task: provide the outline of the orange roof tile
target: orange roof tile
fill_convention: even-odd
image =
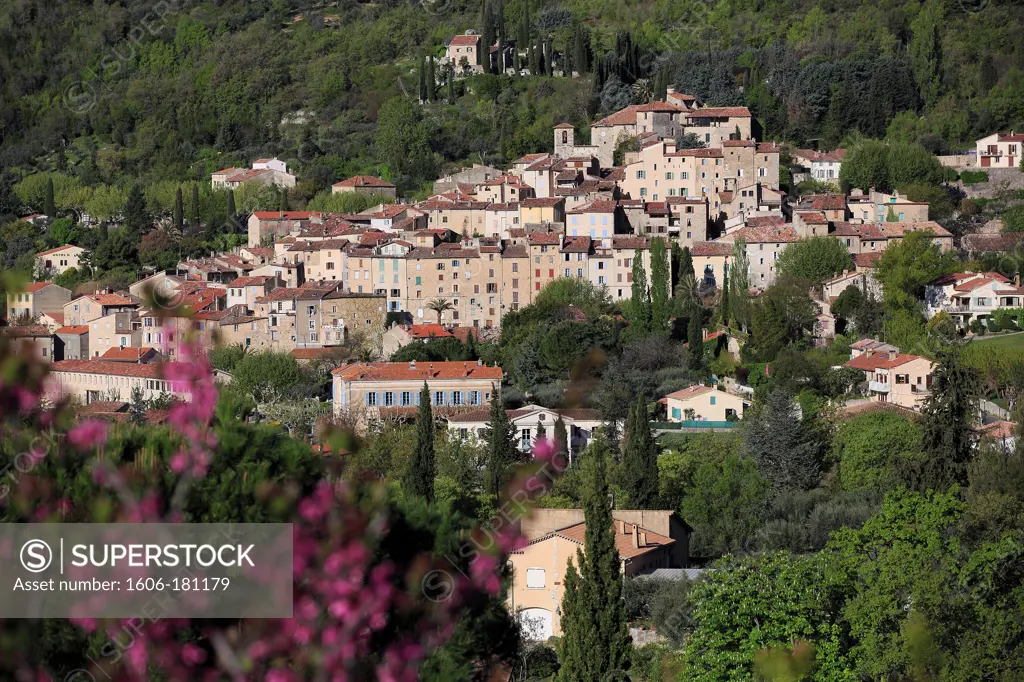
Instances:
[[[347,381],[400,381],[442,379],[482,379],[497,382],[502,381],[503,375],[501,367],[493,367],[472,362],[446,361],[445,362],[397,363],[384,362],[378,363],[354,363],[335,369],[332,373]]]

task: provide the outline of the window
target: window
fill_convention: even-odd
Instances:
[[[469,405],[480,405],[480,395],[479,391],[469,391]]]
[[[394,405],[394,393],[389,391],[384,393],[384,406],[390,407]]]
[[[710,404],[712,405],[716,405],[716,398],[715,396],[711,396],[710,399]]]
[[[458,406],[463,405],[463,393],[460,391],[453,391],[452,394],[452,404]]]
[[[636,179],[645,179],[646,177],[646,172],[643,170],[637,170],[636,173]]]
[[[444,405],[444,391],[435,391],[433,395],[434,397],[434,405]]]
[[[366,394],[366,402],[367,406],[377,406],[377,395],[374,391]]]
[[[546,580],[545,569],[541,568],[527,568],[526,574],[527,586],[528,589],[544,589],[546,586]]]

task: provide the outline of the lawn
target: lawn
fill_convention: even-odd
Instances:
[[[1014,333],[989,337],[976,337],[971,343],[997,348],[1016,349],[1024,349],[1024,332]]]

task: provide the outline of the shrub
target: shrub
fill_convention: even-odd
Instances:
[[[987,171],[979,171],[965,170],[960,175],[960,180],[967,186],[980,183],[987,182],[989,178]]]

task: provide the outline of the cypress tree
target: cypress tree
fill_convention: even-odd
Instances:
[[[54,187],[52,178],[47,180],[45,191],[43,212],[48,218],[52,219],[56,218],[56,212],[54,196]]]
[[[426,70],[425,61],[425,57],[421,56],[419,67],[418,99],[424,103],[427,99]]]
[[[647,333],[651,332],[651,309],[645,268],[643,263],[642,250],[635,250],[632,266],[632,279],[631,304],[633,312],[631,323],[637,325],[639,332]]]
[[[544,47],[545,63],[546,74],[549,78],[554,76],[553,57],[553,46],[551,40],[549,39],[543,42]]]
[[[683,247],[680,258],[679,265],[679,273],[676,281],[678,281],[689,276],[696,278],[696,274],[694,270],[692,255],[689,247]]]
[[[454,67],[449,63],[446,67],[447,100],[449,104],[455,104],[455,80]]]
[[[200,226],[200,222],[199,191],[198,184],[194,183],[192,186],[191,209],[190,224],[190,228],[193,233],[198,233]]]
[[[669,285],[670,273],[666,246],[664,240],[660,238],[655,238],[652,243],[651,250],[651,320],[652,330],[658,333],[666,331],[668,327],[669,313]]]
[[[967,465],[974,453],[976,417],[978,413],[978,397],[980,382],[978,372],[963,361],[960,346],[952,346],[938,354],[938,364],[932,374],[933,384],[922,410],[922,448],[928,457],[921,470],[913,478],[915,487],[922,492],[931,489],[942,491],[954,484],[967,485]]]
[[[653,509],[657,507],[659,490],[657,458],[657,446],[650,429],[648,411],[643,397],[638,397],[628,416],[625,449],[622,456],[622,487],[628,496],[631,509]]]
[[[576,71],[581,75],[589,70],[587,48],[584,30],[582,24],[577,24],[575,28],[574,36],[573,62]]]
[[[699,308],[696,308],[689,319],[688,330],[688,365],[689,369],[695,372],[702,372],[705,368],[705,362],[703,341],[701,313]]]
[[[142,189],[138,184],[134,184],[129,191],[123,212],[125,229],[134,244],[150,229],[150,217],[147,211],[145,198]]]
[[[417,440],[415,452],[409,462],[403,480],[403,490],[407,496],[415,496],[424,498],[429,502],[433,500],[436,471],[434,448],[435,429],[428,385],[425,381],[420,396],[420,403],[416,420],[417,434]]]
[[[493,11],[490,2],[485,0],[483,4],[481,21],[482,25],[481,56],[483,63],[485,73],[494,73],[490,57],[490,50],[495,42],[495,23]]]
[[[536,437],[537,442],[546,439],[547,435],[545,426],[544,426],[543,422],[539,422]]]
[[[236,222],[237,214],[233,190],[228,190],[226,213],[227,221],[229,229],[233,232],[235,231],[234,227]]]
[[[584,516],[586,525],[583,549],[578,549],[575,560],[570,562],[566,572],[561,610],[563,635],[560,645],[559,659],[561,664],[557,679],[561,682],[573,682],[610,679],[609,675],[629,666],[631,645],[622,595],[623,586],[620,558],[616,548],[607,477],[608,446],[602,437],[597,437],[592,444],[584,493]]]
[[[281,187],[279,194],[279,211],[283,212],[288,211],[288,197],[287,188]]]
[[[500,493],[508,479],[508,470],[519,458],[515,442],[515,428],[511,423],[507,413],[502,404],[496,387],[492,385],[492,394],[487,432],[488,442],[487,475],[487,491],[496,497]]]
[[[428,61],[428,67],[426,81],[426,97],[428,101],[433,102],[436,100],[436,74],[434,56],[430,54]]]
[[[183,198],[180,186],[176,190],[172,216],[172,227],[179,232],[182,232],[184,227],[184,217]]]
[[[529,2],[524,2],[524,9],[518,29],[517,42],[517,49],[525,49],[530,43],[531,30],[529,12]]]
[[[554,424],[554,434],[553,439],[556,453],[567,455],[569,454],[569,442],[567,430],[565,423],[561,415],[559,415]]]
[[[723,326],[729,326],[730,316],[730,296],[729,279],[726,275],[723,279],[723,285],[720,303],[720,309]]]

